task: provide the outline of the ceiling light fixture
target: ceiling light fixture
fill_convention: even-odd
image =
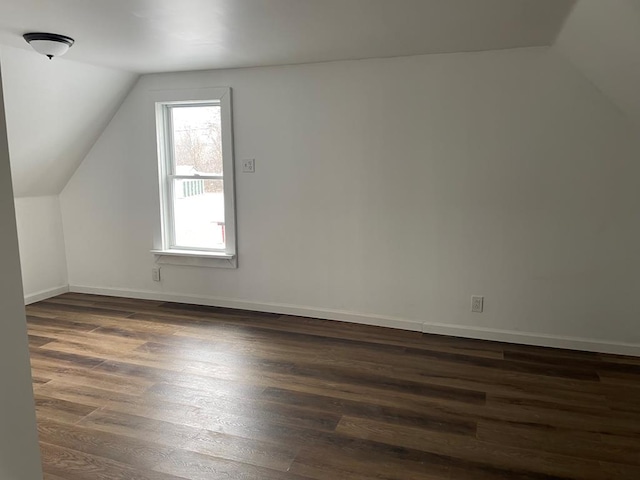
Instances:
[[[51,59],[65,54],[74,43],[74,39],[67,36],[50,33],[34,32],[36,33],[27,33],[22,36],[31,46],[35,51],[44,55],[45,55]]]

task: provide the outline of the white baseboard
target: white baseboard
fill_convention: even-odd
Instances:
[[[211,306],[221,307],[281,314],[340,321],[421,332],[423,327],[421,322],[389,317],[362,314],[345,311],[313,308],[295,305],[255,302],[234,299],[159,292],[127,289],[119,289],[70,285],[71,292],[162,301]]]
[[[640,356],[640,344],[606,341],[584,338],[522,332],[415,321],[397,318],[335,310],[311,308],[295,305],[255,302],[233,299],[128,289],[120,289],[71,285],[68,290],[72,292],[110,296],[142,299],[221,307],[324,319],[443,335],[475,339],[576,350],[625,355]]]
[[[36,292],[31,294],[25,295],[24,299],[25,305],[29,305],[33,303],[51,298],[69,291],[69,286],[67,285],[57,287]]]
[[[585,338],[512,331],[508,330],[481,328],[433,323],[424,323],[422,332],[426,333],[476,339],[495,341],[509,343],[575,350],[623,355],[640,356],[640,344],[597,340]]]

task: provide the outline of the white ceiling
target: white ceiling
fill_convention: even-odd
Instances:
[[[32,51],[2,47],[0,54],[7,126],[14,192],[16,197],[58,194],[96,141],[138,77],[131,73],[60,59],[52,61]]]
[[[581,0],[572,13],[558,39],[556,48],[581,70],[588,78],[639,126],[640,126],[640,94],[638,88],[640,84],[640,0]]]
[[[313,62],[334,60],[496,49],[548,45],[553,43],[575,0],[0,0],[0,44],[28,49],[20,35],[29,31],[46,31],[73,36],[77,42],[66,56],[70,59],[141,73]]]

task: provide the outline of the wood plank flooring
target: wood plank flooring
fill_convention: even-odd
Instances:
[[[304,480],[377,479],[400,480],[443,480],[640,479],[640,359],[452,338],[335,322],[216,308],[76,294],[67,294],[27,307],[34,389],[45,480],[176,480],[181,479]]]

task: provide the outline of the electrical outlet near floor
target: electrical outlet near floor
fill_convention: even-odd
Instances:
[[[160,272],[160,268],[155,268],[153,269],[152,270],[152,277],[153,281],[158,282],[162,281],[161,280]]]
[[[482,296],[472,296],[471,299],[471,311],[475,313],[482,313],[483,311],[484,301],[484,297]]]

